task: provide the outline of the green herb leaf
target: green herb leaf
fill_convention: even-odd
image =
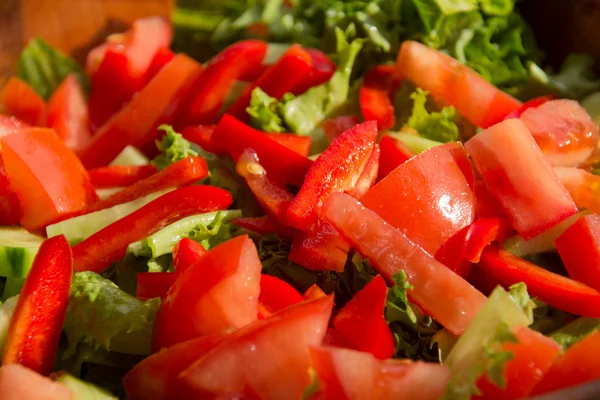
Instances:
[[[190,156],[198,156],[199,154],[192,147],[191,143],[185,139],[170,126],[163,124],[157,128],[165,132],[165,134],[161,140],[156,142],[156,145],[161,154],[151,161],[159,170],[161,170],[174,163]]]
[[[252,126],[262,131],[269,132],[285,132],[286,130],[283,125],[283,121],[279,113],[279,108],[280,104],[275,98],[271,97],[258,87],[252,90],[250,105],[246,110],[251,117],[250,121]]]

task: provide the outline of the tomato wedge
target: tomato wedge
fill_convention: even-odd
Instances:
[[[381,151],[379,170],[379,181],[385,177],[401,164],[407,161],[415,155],[414,152],[400,141],[388,135],[384,135],[379,144]]]
[[[554,170],[560,181],[566,188],[579,209],[587,209],[595,213],[600,213],[600,177],[582,169],[569,167],[555,167]]]
[[[87,173],[79,160],[65,145],[51,129],[41,128],[22,129],[17,133],[2,138],[2,156],[10,184],[11,189],[17,194],[22,212],[21,223],[25,228],[33,231],[41,229],[49,224],[79,213],[97,199]]]
[[[44,377],[29,369],[18,364],[11,364],[0,368],[0,397],[4,400],[16,400],[37,399],[42,392],[44,396],[44,400],[72,400],[73,393],[65,386],[46,377]]]
[[[263,274],[261,274],[260,283],[260,289],[259,302],[268,313],[269,315],[275,313],[293,305],[302,302],[304,299],[300,293],[292,286],[286,282],[274,276]]]
[[[400,231],[388,224],[373,211],[364,207],[354,198],[341,193],[332,195],[325,205],[323,212],[325,217],[363,257],[368,258],[376,269],[387,279],[399,271],[404,271],[410,284],[415,287],[407,293],[409,298],[429,315],[439,322],[453,334],[460,335],[477,313],[485,301],[485,296],[478,291],[462,278],[437,261],[422,248],[408,238]]]
[[[364,121],[374,120],[377,121],[379,131],[390,129],[395,125],[395,114],[392,99],[400,82],[397,70],[394,65],[379,65],[374,67],[366,73],[359,94],[359,102]]]
[[[295,231],[293,235],[292,244],[288,258],[292,261],[310,270],[319,271],[333,271],[342,272],[345,267],[346,261],[348,257],[349,246],[330,224],[326,221],[320,221],[318,226],[307,232],[299,231]]]
[[[36,93],[34,89],[25,82],[16,77],[11,77],[6,84],[0,93],[0,112],[13,116],[29,124],[42,127],[46,126],[47,110],[45,101]]]

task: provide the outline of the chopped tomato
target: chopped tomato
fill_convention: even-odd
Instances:
[[[156,166],[148,164],[150,165],[118,165],[96,168],[88,171],[92,183],[95,188],[116,188],[129,186],[157,172]]]
[[[326,296],[326,293],[316,284],[314,284],[306,290],[302,295],[305,300],[312,300],[324,297]]]
[[[156,351],[193,338],[231,328],[240,328],[256,320],[260,280],[262,267],[254,243],[245,235],[230,240],[212,249],[195,263],[179,274],[169,291],[157,314],[153,334],[153,349]]]
[[[379,180],[381,180],[393,171],[397,167],[408,160],[415,155],[414,152],[400,141],[388,135],[384,135],[379,144],[381,151],[379,170]]]
[[[10,180],[10,187],[18,196],[22,211],[21,224],[26,228],[33,231],[38,230],[53,222],[63,219],[80,212],[97,199],[87,173],[77,157],[70,151],[51,129],[39,128],[32,128],[21,130],[15,134],[2,138],[2,156],[7,174]]]
[[[0,93],[0,112],[14,117],[34,126],[46,127],[47,111],[47,107],[45,102],[35,91],[32,87],[17,77],[11,77],[6,84]]]
[[[182,238],[174,247],[172,253],[174,269],[177,273],[181,273],[192,265],[208,252],[205,249],[200,243],[188,238]]]
[[[485,297],[462,278],[437,261],[422,248],[408,238],[399,230],[388,224],[373,211],[364,207],[356,200],[346,194],[333,194],[327,202],[323,210],[324,215],[344,237],[363,257],[368,258],[374,267],[388,280],[396,273],[404,271],[410,283],[414,288],[408,292],[409,298],[417,305],[455,335],[460,335],[477,313],[485,301]]]
[[[560,182],[523,122],[516,119],[509,119],[479,133],[467,142],[465,146],[482,177],[488,189],[500,202],[515,229],[526,239],[530,238],[550,228],[576,212],[577,208],[566,189]]]
[[[473,222],[475,215],[475,197],[452,151],[454,148],[462,149],[461,144],[452,143],[435,147],[412,158],[399,166],[373,187],[361,198],[361,202],[367,207],[375,211],[387,222],[398,229],[412,241],[421,246],[431,254],[435,254],[442,245],[459,231]]]
[[[326,221],[320,221],[318,226],[307,232],[299,231],[294,232],[290,252],[287,257],[292,261],[310,270],[319,271],[333,271],[342,272],[345,267],[346,261],[348,257],[349,246],[330,224]]]
[[[289,399],[300,398],[305,387],[311,383],[309,369],[312,364],[309,353],[309,347],[319,345],[324,337],[333,306],[333,296],[328,296],[316,300],[306,301],[287,308],[267,318],[244,327],[230,335],[217,347],[197,361],[180,375],[180,380],[199,393],[208,393],[235,396],[250,390],[258,398],[266,400]],[[215,373],[215,371],[227,371],[227,373]]]
[[[555,167],[554,171],[560,181],[565,187],[579,209],[587,209],[595,213],[600,213],[600,177],[582,169],[569,167]]]
[[[392,101],[400,81],[396,68],[392,65],[379,65],[374,67],[366,73],[359,94],[359,102],[364,121],[374,120],[377,121],[379,131],[390,129],[395,125],[395,116],[394,107]]]
[[[551,95],[547,95],[545,96],[541,96],[527,101],[527,102],[523,103],[521,107],[515,111],[510,113],[506,115],[504,119],[519,118],[526,110],[537,107],[551,100],[555,100],[555,96]]]
[[[417,362],[406,360],[378,360],[370,354],[353,350],[328,347],[311,347],[310,352],[319,380],[320,390],[324,399],[349,400],[360,400],[364,399],[381,400],[389,399],[408,400],[416,399],[425,400],[435,400],[441,398],[450,380],[450,371],[448,367],[433,363]]]
[[[0,397],[4,400],[21,400],[38,399],[42,392],[44,400],[72,400],[73,396],[72,392],[66,387],[60,383],[52,381],[50,378],[44,377],[27,368],[17,364],[12,364],[0,367]]]
[[[20,120],[13,116],[9,116],[0,114],[0,138],[13,133],[21,129],[28,128],[31,126],[25,122]]]
[[[477,216],[480,218],[505,218],[506,214],[501,204],[491,192],[487,188],[485,184],[482,180],[477,180],[474,185],[474,190],[477,201]]]
[[[343,133],[357,125],[360,124],[359,118],[353,115],[345,115],[326,120],[322,124],[322,128],[330,142],[332,142]]]
[[[263,274],[261,274],[260,283],[260,293],[258,301],[269,314],[272,314],[298,303],[302,302],[304,299],[296,289],[286,282],[274,276]]]
[[[449,56],[415,41],[405,41],[402,45],[396,64],[399,73],[417,86],[431,93],[437,101],[455,107],[459,113],[475,125],[483,128],[487,128],[501,121],[508,114],[519,109],[522,103],[491,84],[470,68]]]

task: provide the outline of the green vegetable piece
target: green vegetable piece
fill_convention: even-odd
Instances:
[[[389,290],[385,312],[385,316],[389,323],[400,322],[410,326],[411,325],[416,325],[417,321],[417,317],[410,304],[407,295],[408,290],[413,288],[407,281],[404,271],[400,271],[391,277],[395,284]]]
[[[480,0],[482,11],[486,14],[492,16],[506,16],[510,15],[513,11],[514,7],[514,0]]]
[[[417,131],[421,137],[435,141],[445,143],[456,141],[458,140],[459,130],[456,124],[459,118],[458,114],[453,107],[445,107],[439,112],[428,112],[425,106],[427,99],[427,92],[419,88],[411,95],[413,102],[412,113],[408,120],[407,125]]]
[[[23,278],[27,276],[39,247],[43,241],[42,237],[30,233],[23,228],[10,226],[12,227],[0,227],[0,276],[4,277]]]
[[[163,131],[166,133],[161,140],[156,142],[157,147],[161,154],[151,161],[160,170],[176,162],[184,159],[190,156],[198,156],[198,152],[193,149],[191,143],[185,139],[184,139],[182,135],[174,131],[171,126],[163,124],[157,128]]]
[[[257,86],[252,92],[250,105],[246,110],[250,117],[250,122],[253,127],[262,131],[269,132],[285,132],[286,130],[283,125],[283,121],[279,113],[280,104],[277,99],[270,96]]]
[[[443,144],[443,143],[431,140],[414,134],[401,132],[394,132],[389,135],[399,140],[409,147],[412,151],[418,154],[429,149]]]
[[[40,38],[32,38],[22,52],[19,59],[19,65],[17,73],[18,77],[32,86],[35,91],[42,97],[47,100],[66,77],[70,74],[75,74],[84,91],[88,94],[90,86],[88,79],[83,69],[76,61],[57,50]]]
[[[17,304],[18,296],[14,296],[6,299],[4,303],[0,305],[0,352],[2,351],[6,342],[11,318],[13,314]]]
[[[597,330],[600,330],[600,319],[598,318],[581,317],[551,333],[549,337],[556,341],[564,348],[568,348],[582,339],[589,334]]]
[[[600,92],[596,92],[586,97],[581,101],[581,105],[584,107],[592,119],[596,124],[600,126]]]
[[[551,77],[550,86],[563,96],[568,98],[579,99],[593,92],[600,90],[600,80],[594,72],[594,60],[591,56],[584,54],[570,54],[564,62],[559,73]]]
[[[150,160],[138,149],[128,144],[110,164],[111,166],[115,166],[124,165],[122,166],[133,165],[140,166],[149,164]]]
[[[509,294],[512,299],[519,305],[527,317],[528,319],[528,325],[532,324],[534,317],[534,310],[537,306],[535,302],[531,299],[528,293],[526,284],[523,282],[519,282],[521,283],[514,284],[509,287]]]
[[[19,294],[24,284],[25,280],[24,278],[8,277],[7,276],[3,292],[2,300],[6,301],[10,298]]]
[[[68,373],[61,373],[56,380],[61,383],[69,389],[73,395],[72,400],[117,400],[118,398],[107,391],[91,383],[79,379]]]

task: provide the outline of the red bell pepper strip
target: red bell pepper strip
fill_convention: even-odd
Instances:
[[[311,142],[311,136],[301,136],[293,134],[285,133],[265,133],[269,138],[285,147],[294,152],[302,156],[307,157],[309,153]]]
[[[471,271],[472,263],[465,259],[466,236],[470,227],[468,226],[459,231],[444,243],[434,255],[435,259],[443,264],[458,275],[466,279],[469,275]]]
[[[227,148],[215,143],[212,138],[216,125],[197,125],[193,126],[189,126],[182,130],[181,135],[187,140],[196,144],[206,151],[219,155],[225,155],[229,154]]]
[[[310,270],[321,271],[332,271],[343,272],[348,255],[349,246],[327,221],[320,221],[319,226],[308,232],[296,231],[293,236],[292,244],[288,258],[292,261]]]
[[[46,126],[47,108],[45,101],[36,93],[34,89],[25,82],[16,77],[11,77],[6,84],[0,93],[0,113],[4,113],[17,118],[25,122],[34,126]]]
[[[374,184],[378,175],[380,160],[380,146],[377,144],[375,144],[373,151],[365,167],[363,172],[357,181],[353,189],[348,193],[352,196],[358,198],[362,197]]]
[[[371,353],[378,359],[387,359],[392,357],[395,351],[394,337],[384,317],[384,311],[387,300],[387,288],[385,280],[378,274],[342,308],[333,320],[333,325],[343,338],[354,345],[354,349]]]
[[[312,300],[324,297],[326,297],[326,293],[316,284],[314,284],[306,290],[302,295],[305,301],[306,300]]]
[[[164,189],[181,187],[192,184],[208,176],[208,168],[205,160],[199,157],[191,156],[170,165],[164,169],[141,180],[125,188],[105,199],[92,204],[83,211],[88,213],[112,207],[116,205],[125,203]]]
[[[109,120],[96,132],[87,148],[80,153],[81,158],[88,169],[107,165],[111,161],[128,145],[133,145],[139,147],[148,142],[152,142],[158,135],[156,127],[163,123],[171,123],[174,111],[182,99],[189,91],[192,83],[200,73],[203,68],[197,62],[184,55],[179,54],[169,63],[120,111]]]
[[[25,228],[33,231],[41,229],[47,225],[80,213],[88,206],[97,200],[97,196],[89,180],[89,176],[79,160],[65,145],[51,129],[43,128],[30,128],[2,138],[2,157],[7,174],[9,178],[11,190],[19,197],[20,207],[22,211],[21,224]]]
[[[141,208],[97,232],[73,247],[74,267],[76,271],[92,271],[100,273],[113,263],[125,257],[127,246],[150,235],[165,226],[189,215],[226,209],[233,203],[230,193],[222,189],[215,187],[199,185],[181,188],[165,194]]]
[[[415,155],[414,152],[400,141],[388,135],[384,135],[379,144],[381,151],[379,170],[379,180],[381,180],[397,167]]]
[[[156,173],[158,169],[153,165],[143,165],[139,166],[135,165],[116,165],[112,166],[102,167],[94,169],[88,171],[91,181],[95,188],[116,188],[129,186]]]
[[[245,111],[250,102],[252,91],[257,87],[261,88],[268,95],[278,100],[282,98],[285,93],[289,92],[301,82],[311,71],[312,67],[311,55],[298,44],[294,44],[284,53],[281,56],[275,64],[267,68],[265,72],[249,87],[238,98],[226,111],[229,114],[244,122],[249,121],[249,114]]]
[[[177,120],[185,125],[210,124],[217,122],[217,116],[232,85],[242,75],[245,70],[252,69],[261,64],[267,49],[267,44],[261,41],[253,40],[243,40],[230,45],[211,60],[209,64],[193,85],[190,95],[178,116]]]
[[[460,335],[466,328],[485,302],[485,297],[462,278],[437,261],[422,248],[405,236],[402,232],[386,222],[373,211],[362,206],[357,200],[346,194],[336,193],[329,198],[323,209],[323,215],[363,257],[368,258],[374,267],[390,281],[393,275],[403,270],[413,288],[408,293],[409,299],[439,322],[454,335]]]
[[[269,66],[270,65],[266,65],[262,64],[261,65],[257,65],[253,68],[250,68],[243,71],[239,77],[239,81],[248,82],[250,83],[255,81],[266,71]]]
[[[166,64],[167,64],[175,57],[175,53],[171,51],[168,47],[164,47],[159,49],[154,56],[148,68],[146,75],[146,83],[150,82]]]
[[[269,138],[261,132],[254,129],[231,116],[226,114],[221,118],[211,138],[218,144],[228,149],[232,157],[236,160],[241,156],[246,149],[251,149],[255,151],[259,158],[261,164],[265,169],[271,178],[279,182],[285,182],[300,186],[304,180],[305,175],[313,163],[312,161],[297,154]]]
[[[307,231],[317,224],[319,217],[319,210],[327,199],[332,193],[351,191],[362,174],[374,150],[375,141],[377,136],[377,127],[375,121],[358,125],[342,134],[323,152],[311,167],[301,188],[287,212],[287,220],[289,225],[303,231]]]
[[[48,116],[47,120],[48,124],[65,143],[68,148],[75,152],[79,151],[85,147],[91,139],[89,124],[88,110],[83,91],[75,75],[69,75],[54,92],[48,103]]]
[[[53,369],[59,340],[63,326],[71,283],[73,267],[73,260],[70,247],[64,236],[60,235],[44,241],[40,247],[22,289],[8,329],[8,334],[2,358],[2,365],[18,363],[44,375],[48,375]]]
[[[480,259],[482,251],[493,242],[502,242],[505,238],[509,236],[512,231],[510,224],[505,218],[478,218],[467,230],[465,238],[465,245],[463,254],[465,259],[473,263],[478,263]]]
[[[546,95],[548,96],[543,96],[532,99],[522,104],[520,108],[508,114],[504,118],[504,120],[512,118],[518,118],[527,110],[531,108],[535,108],[547,102],[547,101],[554,100],[556,97],[552,95]]]
[[[177,274],[173,272],[143,272],[137,274],[136,298],[144,301],[153,298],[163,298],[169,289],[175,281]]]
[[[332,142],[343,133],[357,125],[360,124],[359,118],[353,115],[345,115],[326,120],[322,124],[322,128],[330,142]]]
[[[495,288],[499,286],[504,288],[504,289],[508,290],[508,286],[488,273],[477,264],[473,264],[468,276],[468,282],[474,286],[478,290],[487,296],[491,294]]]
[[[487,272],[494,277],[508,285],[524,282],[527,286],[529,293],[549,305],[574,314],[596,318],[600,317],[600,293],[588,286],[563,276],[551,272],[527,261],[495,246],[489,246],[483,251],[479,265]]]
[[[250,231],[255,232],[261,235],[266,235],[274,232],[282,238],[291,239],[294,232],[293,229],[279,224],[275,220],[268,216],[264,216],[262,217],[256,217],[240,218],[232,220],[231,223],[232,223]]]
[[[261,273],[259,302],[262,306],[265,309],[271,314],[275,313],[288,307],[301,302],[304,300],[301,294],[296,289],[286,282],[276,277],[264,274]]]
[[[394,65],[378,65],[369,70],[365,76],[359,92],[359,102],[364,121],[374,120],[377,121],[378,129],[383,130],[391,129],[395,123],[394,105],[391,102],[400,82],[397,69]]]
[[[298,95],[303,93],[309,89],[329,81],[335,72],[337,67],[336,65],[326,54],[319,50],[312,48],[307,48],[306,51],[310,55],[311,59],[312,68],[309,74],[305,76],[303,80],[295,87],[291,91],[293,94]]]
[[[600,378],[600,359],[597,354],[600,354],[600,331],[595,331],[586,337],[572,346],[556,359],[554,363],[549,370],[544,376],[542,381],[535,387],[532,394],[536,395],[555,391],[564,388],[570,387],[592,381]]]
[[[556,246],[562,260],[570,276],[574,279],[600,291],[600,216],[596,214],[584,216],[564,231],[555,241]]]
[[[260,163],[256,154],[247,149],[239,159],[236,165],[236,172],[243,177],[263,210],[280,225],[286,226],[286,213],[294,198],[293,194],[284,187],[277,184],[270,179],[267,173]]]
[[[187,238],[182,238],[174,247],[172,252],[173,256],[173,262],[176,273],[180,274],[201,258],[207,252],[203,246],[194,240]]]

